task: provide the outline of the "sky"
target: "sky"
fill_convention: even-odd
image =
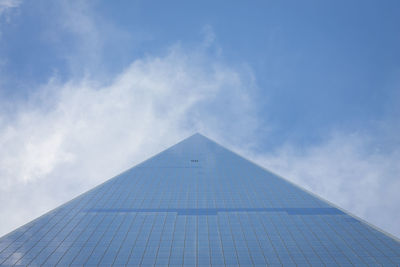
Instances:
[[[0,219],[0,236],[5,234],[185,138],[199,132],[391,234],[400,238],[400,74],[400,1],[392,1],[192,1],[39,1],[0,0]]]

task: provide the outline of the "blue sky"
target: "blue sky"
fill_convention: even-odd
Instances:
[[[397,192],[400,188],[400,33],[400,3],[396,1],[204,1],[197,2],[179,1],[158,2],[152,1],[24,1],[0,0],[0,159],[1,201],[10,202],[7,207],[1,207],[0,215],[10,217],[10,223],[1,226],[1,235],[193,133],[199,131],[249,158],[395,235],[400,237],[400,199]]]

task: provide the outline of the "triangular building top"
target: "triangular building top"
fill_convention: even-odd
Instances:
[[[270,172],[226,149],[200,134],[196,134],[48,213],[8,234],[0,239],[0,266],[22,265],[79,266],[85,265],[176,266],[314,266],[375,266],[386,265],[395,266],[400,264],[400,244],[397,240]]]

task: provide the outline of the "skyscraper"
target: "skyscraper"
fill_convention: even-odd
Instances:
[[[400,242],[394,238],[371,226],[217,144],[200,134],[196,134],[140,164],[130,169],[14,231],[0,239],[0,262],[1,266],[16,265],[109,265],[210,266],[266,266],[325,266],[395,266],[400,264]]]

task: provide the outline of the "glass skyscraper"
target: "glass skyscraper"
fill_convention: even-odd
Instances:
[[[133,266],[278,266],[400,266],[400,244],[398,240],[371,226],[217,144],[200,134],[196,134],[29,223],[19,228],[0,239],[0,266],[72,265]]]

